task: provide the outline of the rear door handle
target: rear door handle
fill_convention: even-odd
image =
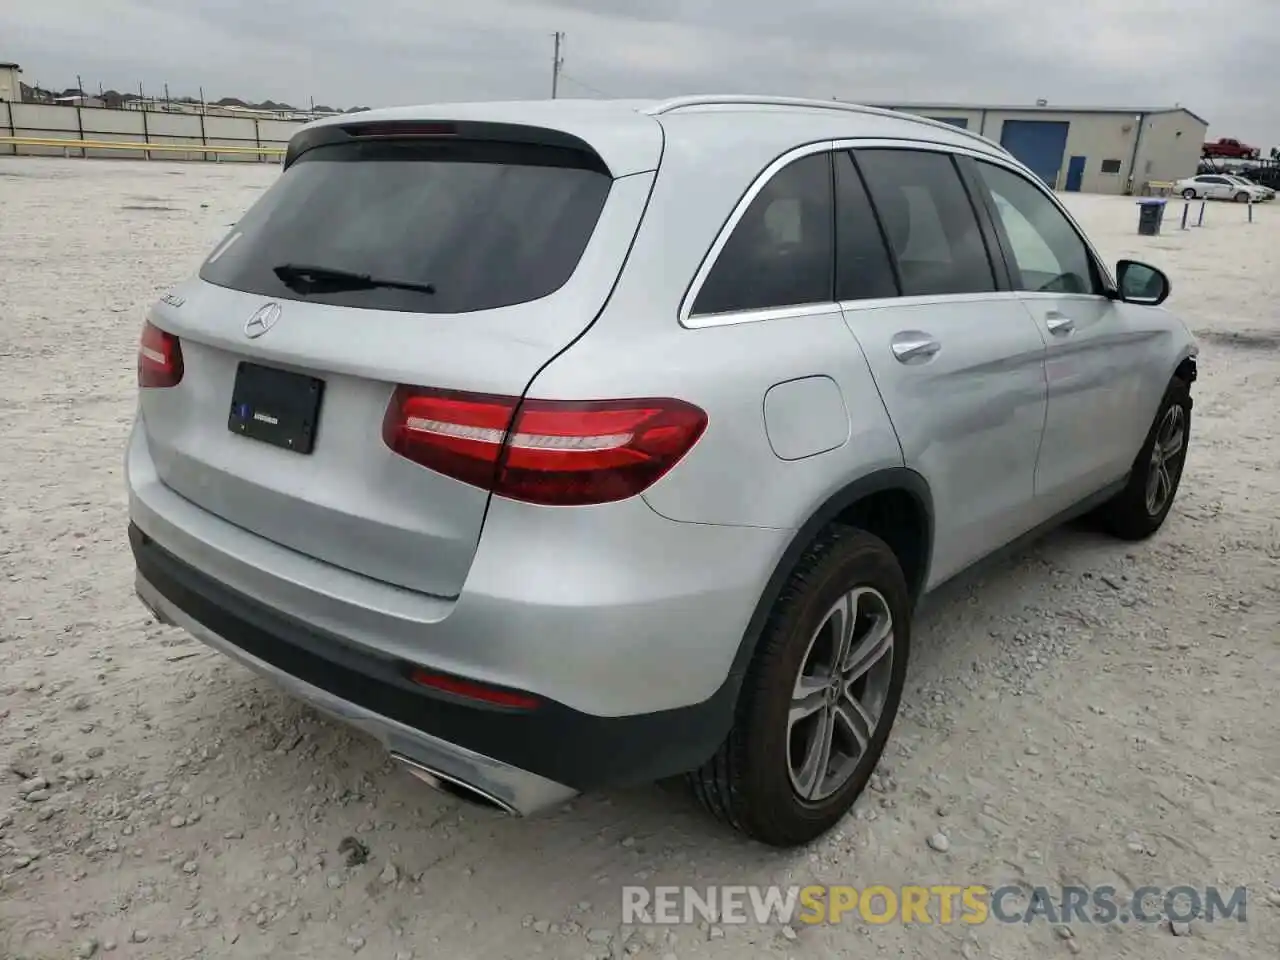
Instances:
[[[1050,333],[1057,334],[1063,334],[1070,333],[1074,328],[1074,321],[1069,317],[1057,311],[1050,311],[1046,316],[1046,324]]]
[[[927,334],[916,332],[897,333],[891,344],[891,349],[896,359],[903,363],[922,362],[936,355],[941,350],[941,344]]]

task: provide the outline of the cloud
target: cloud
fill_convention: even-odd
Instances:
[[[1198,14],[1183,0],[1145,0],[1140,4],[1095,0],[1033,6],[1022,0],[888,0],[645,0],[468,0],[462,3],[385,0],[372,7],[336,0],[267,3],[260,0],[48,0],[0,5],[0,58],[21,61],[26,81],[67,88],[80,73],[86,85],[157,91],[167,82],[172,92],[307,102],[308,98],[338,106],[547,96],[550,91],[552,33],[567,33],[561,95],[651,97],[693,92],[769,92],[870,101],[953,101],[1154,106],[1181,103],[1210,119],[1215,135],[1237,136],[1268,146],[1280,143],[1280,120],[1270,98],[1280,74],[1280,4],[1273,0],[1234,0],[1228,13]]]

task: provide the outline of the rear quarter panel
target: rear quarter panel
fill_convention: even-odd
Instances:
[[[696,644],[707,667],[669,684],[665,696],[708,695],[707,677],[722,681],[739,651],[748,617],[799,528],[823,505],[856,479],[886,467],[902,467],[902,453],[861,350],[836,304],[779,318],[686,329],[679,321],[681,302],[702,261],[733,208],[757,174],[780,153],[805,139],[795,117],[770,117],[771,136],[788,142],[775,149],[731,139],[739,125],[726,125],[726,141],[736,148],[711,151],[704,131],[687,139],[679,133],[689,118],[663,118],[669,136],[649,204],[623,270],[603,311],[592,326],[537,374],[526,396],[547,399],[674,397],[700,406],[708,415],[708,429],[681,462],[637,499],[600,508],[600,523],[625,523],[629,539],[661,537],[663,542],[635,549],[657,553],[670,581],[701,597],[698,617],[685,624],[648,612],[649,653],[673,642],[678,650]],[[548,510],[512,506],[510,518],[542,523]],[[492,536],[505,536],[504,515],[487,522],[480,555]],[[669,534],[639,521],[637,507],[673,529]],[[554,550],[564,550],[567,542],[547,531],[535,537]],[[821,407],[810,422],[804,414],[815,402]],[[492,508],[505,510],[508,505],[496,499]]]
[[[821,503],[859,476],[902,463],[901,451],[858,344],[849,332],[837,307],[829,313],[701,329],[680,328],[674,315],[656,319],[645,338],[620,337],[602,322],[545,370],[534,382],[530,396],[551,398],[672,397],[692,402],[706,411],[709,421],[705,434],[682,461],[643,495],[652,508],[670,519],[695,523],[741,525],[792,529],[801,526]],[[837,447],[799,459],[780,459],[765,429],[765,395],[777,384],[812,376],[826,376],[838,386],[849,423],[847,436]]]
[[[667,142],[646,213],[610,300],[593,326],[534,379],[528,396],[546,398],[675,397],[701,406],[710,417],[707,432],[683,460],[643,495],[652,508],[670,519],[698,523],[797,529],[830,496],[863,474],[903,464],[900,449],[860,349],[837,308],[793,317],[694,329],[680,326],[680,305],[706,253],[749,184],[778,156],[799,144],[832,140],[821,132],[828,120],[773,111],[756,124],[744,125],[740,116],[690,113],[662,117]],[[849,422],[848,435],[839,446],[801,459],[781,460],[765,431],[765,396],[774,385],[810,376],[827,376],[837,385]]]

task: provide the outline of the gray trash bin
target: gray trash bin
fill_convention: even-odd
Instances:
[[[1156,236],[1160,233],[1167,200],[1160,198],[1151,198],[1138,201],[1139,213],[1138,234],[1146,236]]]

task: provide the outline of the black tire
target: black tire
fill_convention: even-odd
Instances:
[[[1187,200],[1192,200],[1196,199],[1197,195],[1196,191],[1192,188],[1187,188],[1182,191],[1183,198]]]
[[[831,526],[808,549],[773,607],[740,692],[733,729],[714,757],[687,777],[696,797],[715,816],[756,840],[777,847],[795,847],[819,837],[842,819],[864,789],[882,753],[898,709],[905,681],[910,644],[911,602],[906,580],[894,552],[880,539],[855,527]],[[792,759],[800,724],[793,730],[789,718],[793,692],[802,670],[813,660],[813,654],[838,601],[859,587],[871,588],[862,597],[889,614],[891,627],[891,654],[867,672],[865,683],[875,680],[879,707],[864,750],[844,762],[847,779],[828,796],[816,801],[803,800],[793,783]],[[815,780],[821,786],[827,768],[824,763]]]
[[[1247,202],[1249,199],[1249,195],[1246,191],[1241,191],[1236,193],[1234,198],[1236,202]]]
[[[1161,527],[1173,504],[1184,468],[1190,438],[1192,403],[1189,384],[1175,376],[1169,384],[1145,441],[1133,465],[1127,485],[1118,495],[1101,508],[1100,517],[1103,527],[1111,534],[1121,539],[1135,541],[1149,537]],[[1167,418],[1179,416],[1174,409],[1181,412],[1181,442],[1176,454],[1158,459],[1153,457],[1158,438],[1167,425]],[[1165,465],[1165,494],[1154,509],[1148,497],[1153,471],[1160,469],[1160,462]]]

